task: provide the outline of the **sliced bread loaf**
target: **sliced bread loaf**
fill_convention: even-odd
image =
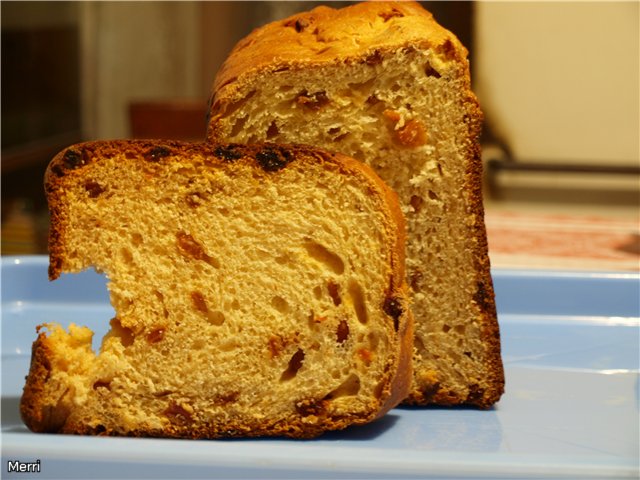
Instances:
[[[488,254],[481,191],[481,166],[479,142],[482,115],[470,85],[468,54],[455,36],[437,24],[433,17],[415,2],[368,2],[335,10],[324,6],[259,28],[237,44],[222,67],[213,85],[208,136],[211,141],[253,142],[264,141],[305,143],[341,152],[369,164],[398,193],[408,225],[407,263],[408,277],[413,293],[413,310],[416,321],[414,379],[408,403],[452,405],[465,403],[487,408],[500,398],[504,385],[499,335]]]
[[[43,325],[33,348],[32,364],[20,404],[26,426],[37,432],[204,438],[268,435],[307,437],[376,419],[403,399],[410,383],[412,322],[404,284],[403,219],[394,193],[369,169],[349,158],[304,147],[185,144],[179,142],[121,141],[78,144],[60,153],[49,165],[45,183],[51,214],[49,278],[93,267],[107,275],[115,316],[97,354],[92,349],[92,333],[86,327]]]

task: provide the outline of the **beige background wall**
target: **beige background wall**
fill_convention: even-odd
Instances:
[[[201,4],[192,2],[80,2],[80,30],[82,38],[83,102],[83,122],[85,137],[89,139],[102,139],[121,138],[129,135],[128,105],[131,100],[162,98],[189,97],[201,95],[201,53],[202,44],[200,34]]]
[[[527,160],[557,160],[638,165],[640,85],[639,74],[639,2],[478,2],[476,6],[476,55],[474,67],[474,82],[485,112],[499,134],[508,140],[516,157]]]

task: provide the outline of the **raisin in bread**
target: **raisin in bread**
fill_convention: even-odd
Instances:
[[[413,390],[406,402],[417,404],[469,404],[487,408],[499,399],[505,386],[481,195],[481,164],[478,138],[483,117],[471,88],[467,52],[454,35],[438,25],[431,15],[416,3],[367,2],[337,10],[323,6],[259,28],[237,44],[217,75],[212,91],[208,137],[211,141],[252,142],[265,140],[311,144],[343,153],[369,164],[399,195],[408,226],[407,263],[408,280],[413,292],[413,310],[416,324]]]
[[[78,144],[59,154],[48,167],[45,183],[52,219],[50,234],[50,279],[93,266],[106,273],[115,316],[97,354],[92,349],[92,332],[85,327],[44,325],[33,347],[32,363],[21,402],[21,413],[28,428],[39,432],[204,438],[269,435],[308,437],[377,419],[403,399],[410,384],[412,322],[404,280],[403,219],[395,195],[372,171],[352,159],[304,147],[187,144],[178,142],[121,141]]]

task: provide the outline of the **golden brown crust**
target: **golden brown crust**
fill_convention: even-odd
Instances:
[[[397,356],[389,359],[386,375],[379,402],[365,414],[326,417],[316,425],[304,423],[301,418],[285,421],[257,422],[251,425],[232,423],[221,425],[206,424],[171,425],[166,428],[151,430],[112,429],[100,424],[91,425],[75,420],[66,397],[68,391],[62,391],[52,399],[50,378],[57,354],[50,344],[51,339],[42,331],[33,346],[32,362],[21,402],[21,413],[26,425],[33,431],[85,434],[196,438],[208,438],[242,436],[282,435],[297,438],[310,438],[328,430],[342,429],[349,425],[366,423],[382,416],[406,397],[412,377],[411,367],[413,320],[408,304],[407,288],[404,282],[404,257],[405,225],[396,194],[367,166],[348,157],[305,146],[265,144],[254,145],[196,144],[173,141],[130,140],[120,141],[88,142],[71,146],[61,152],[51,161],[45,176],[45,188],[50,207],[52,221],[49,241],[50,251],[50,278],[54,279],[67,269],[65,263],[65,192],[68,182],[85,182],[82,170],[93,162],[115,155],[136,161],[163,162],[180,161],[181,157],[197,154],[213,165],[227,163],[244,162],[268,176],[299,162],[313,162],[341,172],[350,178],[358,178],[376,200],[384,214],[388,236],[393,242],[389,259],[391,275],[387,292],[387,301],[379,307],[386,312],[395,327],[398,344]]]
[[[44,432],[49,424],[54,423],[45,417],[45,410],[41,402],[46,381],[47,381],[51,367],[46,345],[46,335],[43,333],[39,333],[37,340],[33,343],[30,367],[27,382],[24,389],[20,404],[21,417],[29,429],[35,432]]]

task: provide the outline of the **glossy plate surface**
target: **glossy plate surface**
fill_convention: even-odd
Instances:
[[[50,321],[85,324],[94,330],[96,345],[106,331],[112,314],[104,278],[92,272],[64,276],[55,282],[48,282],[46,257],[3,257],[2,262],[2,478],[31,478],[25,473],[8,473],[8,461],[39,462],[40,472],[34,478],[418,478],[638,478],[639,437],[639,370],[640,278],[638,274],[493,270],[508,391],[493,410],[396,408],[380,421],[307,441],[279,439],[202,441],[33,435],[19,419],[18,405],[37,324]]]

